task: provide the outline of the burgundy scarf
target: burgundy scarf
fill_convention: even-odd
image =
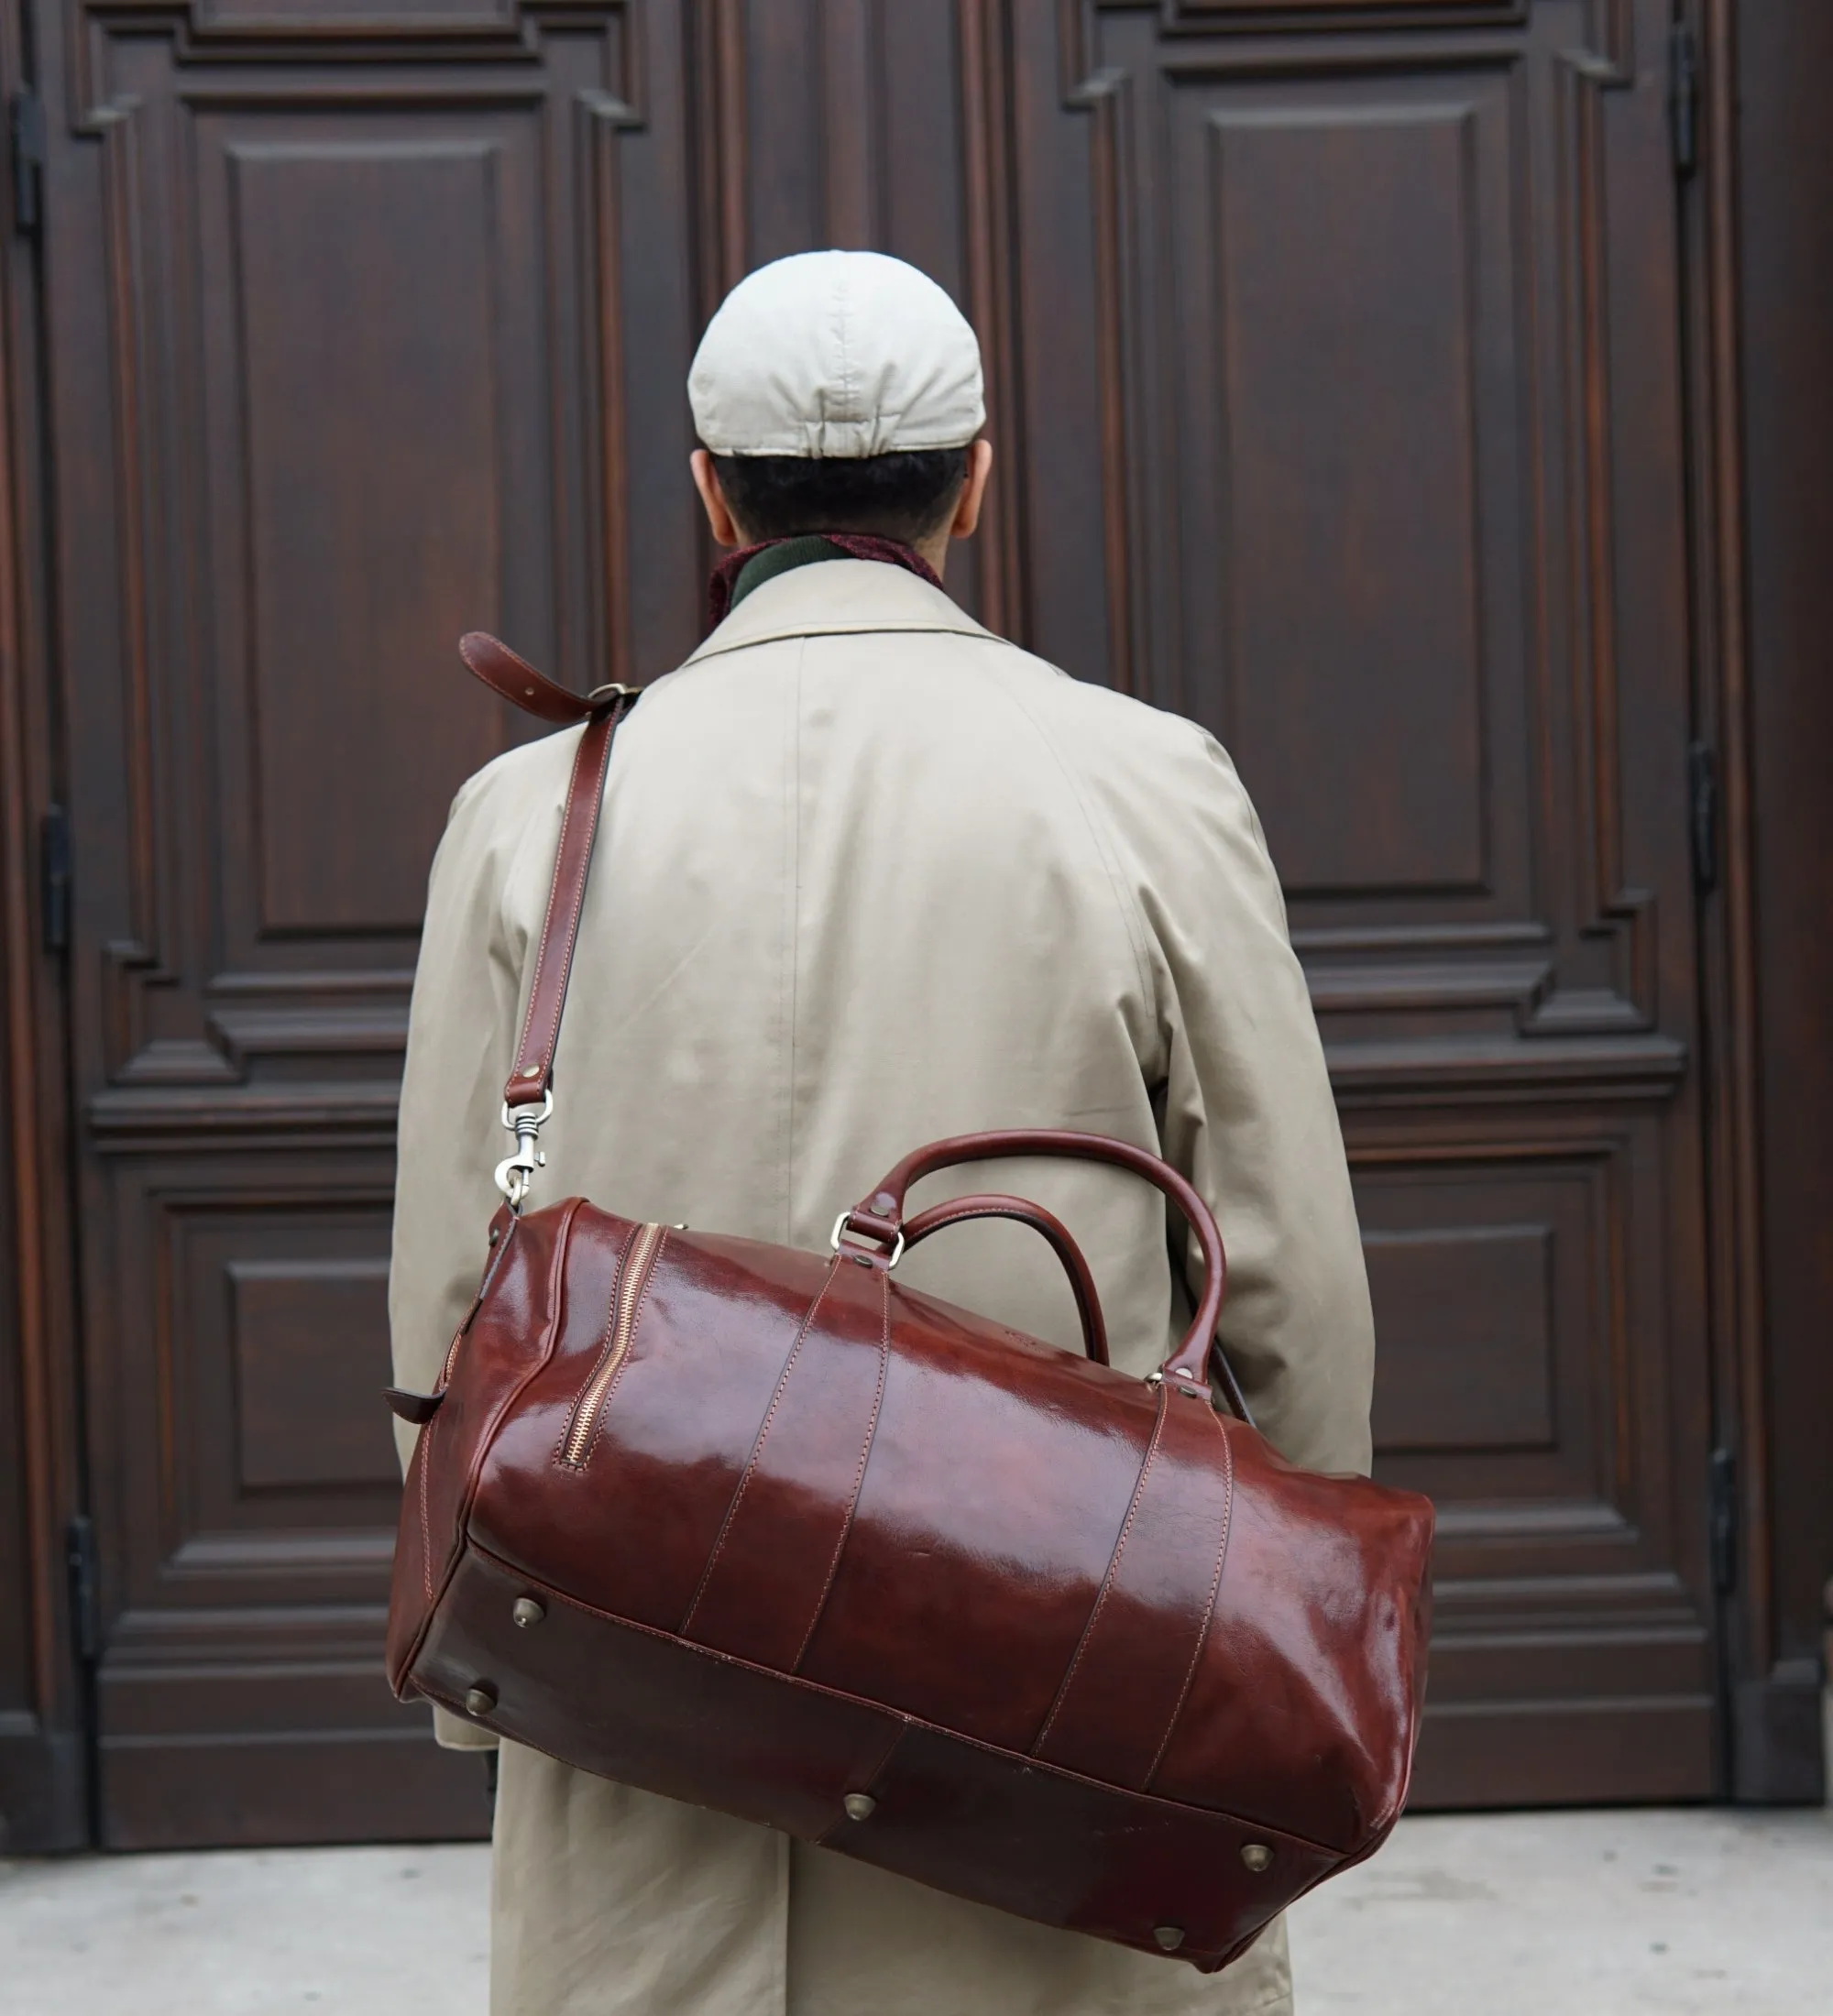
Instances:
[[[817,534],[852,558],[884,563],[902,567],[940,589],[942,580],[914,548],[902,542],[874,535],[823,531]],[[765,541],[730,553],[715,568],[709,579],[708,599],[709,627],[717,627],[728,614],[736,580],[745,564],[758,554],[786,541],[779,538]]]

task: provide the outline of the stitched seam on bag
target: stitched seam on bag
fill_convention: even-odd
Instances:
[[[890,1348],[890,1280],[888,1271],[880,1274],[883,1311],[879,1366],[876,1390],[846,1514],[814,1612],[789,1671],[797,1671],[807,1655],[834,1585],[844,1548],[852,1528],[861,1491],[880,1415],[886,1383]]]
[[[779,1376],[774,1395],[699,1583],[677,1635],[685,1638],[708,1586],[758,1462],[794,1365],[823,1298],[837,1275],[841,1257],[837,1254],[829,1263],[829,1270],[800,1326]]]
[[[598,1404],[598,1415],[593,1424],[591,1443],[582,1453],[578,1468],[583,1470],[589,1461],[615,1395],[632,1355],[635,1340],[668,1235],[665,1227],[659,1234],[650,1256],[648,1266],[631,1317],[622,1356]]]
[[[1158,1402],[1151,1438],[1124,1523],[1113,1550],[1103,1582],[1073,1657],[1043,1726],[1030,1748],[1034,1756],[1042,1748],[1069,1694],[1116,1575],[1118,1566],[1160,1445],[1169,1398],[1169,1389],[1162,1382],[1158,1389]]]
[[[577,1466],[565,1463],[565,1451],[576,1422],[576,1411],[601,1369],[615,1335],[620,1300],[626,1270],[631,1264],[642,1227],[633,1223],[620,1257],[608,1309],[604,1331],[588,1375],[565,1421],[554,1459],[567,1469],[583,1469],[590,1451],[584,1452]],[[599,1419],[618,1381],[615,1376],[601,1401]],[[597,1423],[594,1424],[593,1443],[597,1439]],[[636,1327],[633,1314],[631,1327],[632,1337]],[[647,1282],[642,1294],[647,1295]]]
[[[496,1244],[469,1311],[455,1333],[445,1359],[436,1390],[443,1396],[449,1387],[460,1345],[489,1288],[519,1221],[512,1221],[508,1234]],[[415,1452],[419,1464],[419,1493],[422,1532],[424,1594],[430,1602],[434,1594],[428,1481],[430,1463],[426,1449],[437,1422],[436,1417],[426,1422]]]
[[[456,1364],[457,1351],[470,1319],[469,1313],[455,1331],[443,1359],[434,1391],[442,1394],[449,1386]],[[480,1286],[478,1299],[480,1300],[483,1290]],[[472,1313],[478,1303],[474,1301]]]
[[[548,1304],[555,1311],[543,1331],[543,1349],[535,1363],[518,1378],[489,1416],[477,1440],[469,1471],[459,1496],[454,1525],[458,1543],[451,1550],[436,1595],[429,1589],[431,1599],[401,1668],[404,1685],[411,1681],[438,1611],[469,1542],[467,1529],[485,1461],[505,1418],[530,1384],[546,1366],[558,1334],[558,1295],[575,1222],[584,1200],[575,1198],[554,1208],[564,1213],[548,1276]]]
[[[1212,1408],[1212,1416],[1222,1434],[1225,1459],[1225,1490],[1222,1531],[1207,1605],[1184,1681],[1144,1783],[1149,1788],[1164,1759],[1191,1689],[1212,1623],[1231,1532],[1235,1478],[1234,1451],[1227,1429]]]
[[[585,1615],[678,1648],[716,1664],[903,1722],[905,1733],[916,1729],[1075,1784],[1088,1786],[1127,1798],[1142,1798],[1198,1818],[1224,1821],[1246,1830],[1249,1836],[1289,1843],[1329,1859],[1334,1867],[1318,1877],[1320,1881],[1351,1858],[1365,1859],[1372,1847],[1345,1848],[1226,1808],[1199,1805],[1188,1800],[1123,1784],[939,1725],[858,1693],[682,1638],[679,1633],[587,1604],[471,1539],[466,1550],[524,1589],[550,1598]],[[528,1748],[542,1748],[524,1736],[511,1739]]]
[[[587,1377],[575,1404],[563,1425],[561,1437],[554,1452],[554,1460],[564,1462],[564,1452],[572,1430],[577,1407],[599,1373],[615,1334],[619,1305],[625,1270],[630,1265],[641,1229],[640,1225],[633,1224],[620,1256],[608,1309],[605,1327]]]
[[[443,1391],[449,1384],[455,1371],[459,1348],[493,1284],[521,1222],[520,1216],[511,1216],[503,1236],[495,1243],[487,1260],[485,1270],[469,1309],[455,1332],[442,1367],[439,1390]]]
[[[434,1421],[427,1423],[426,1430],[416,1451],[420,1468],[419,1489],[423,1546],[423,1569],[424,1592],[430,1602],[434,1594],[428,1481],[429,1465],[425,1445],[437,1423]]]

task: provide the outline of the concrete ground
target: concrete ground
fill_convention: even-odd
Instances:
[[[1305,2016],[1560,2016],[1827,2015],[1833,2008],[1833,1813],[1615,1812],[1410,1818],[1373,1862],[1328,1885],[1292,1913],[1299,2008]],[[314,2010],[359,2016],[485,2016],[488,1851],[466,1846],[93,1857],[65,1862],[0,1862],[0,2016],[255,2016]]]
[[[1685,2016],[1708,2011],[1753,2016],[1828,2016],[1833,2011],[1833,1812],[1736,1813],[1722,1810],[1423,1817],[1404,1822],[1380,1855],[1309,1898],[1291,1914],[1298,2007],[1309,2016],[1341,2011],[1369,2016]]]

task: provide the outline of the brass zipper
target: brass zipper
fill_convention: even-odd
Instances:
[[[562,1446],[562,1461],[571,1466],[581,1467],[589,1450],[607,1393],[628,1350],[642,1296],[666,1231],[660,1223],[644,1223],[634,1235],[621,1271],[609,1337],[591,1376],[575,1406]]]

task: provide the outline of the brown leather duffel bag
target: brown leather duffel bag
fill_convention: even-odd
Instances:
[[[588,1771],[750,1819],[1021,1916],[1219,1969],[1302,1891],[1379,1846],[1404,1802],[1423,1687],[1432,1508],[1415,1495],[1293,1469],[1254,1430],[1213,1342],[1224,1285],[1222,1238],[1202,1198],[1169,1166],[1129,1144],[1068,1133],[986,1133],[917,1150],[838,1223],[822,1255],[613,1216],[579,1199],[524,1211],[597,816],[622,693],[577,701],[486,639],[466,640],[466,661],[501,692],[553,720],[590,715],[575,769],[534,987],[505,1107],[517,1135],[483,1280],[434,1396],[391,1395],[398,1412],[423,1423],[404,1496],[387,1650],[391,1682]],[[1202,1304],[1180,1350],[1147,1381],[1110,1370],[1093,1281],[1068,1231],[1038,1206],[1004,1195],[969,1196],[905,1217],[906,1188],[932,1170],[1004,1155],[1093,1157],[1155,1181],[1193,1226],[1207,1270]],[[1083,1318],[1081,1359],[896,1284],[900,1254],[944,1226],[989,1215],[1021,1220],[1062,1256]],[[1241,1419],[1212,1403],[1213,1374]]]

